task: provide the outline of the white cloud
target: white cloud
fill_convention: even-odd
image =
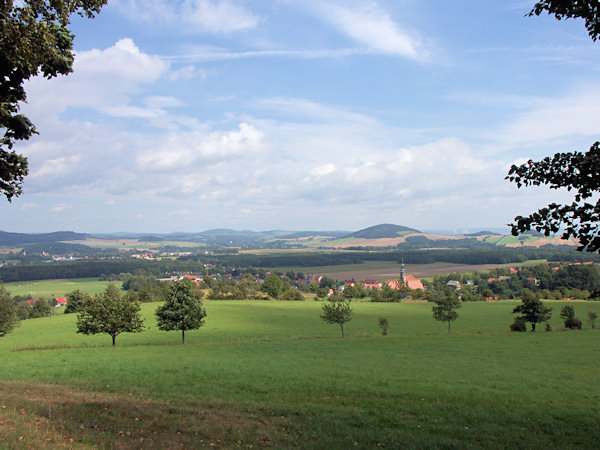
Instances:
[[[329,163],[324,165],[313,168],[310,172],[311,175],[317,176],[319,177],[331,174],[332,173],[336,170],[336,166],[333,164]]]
[[[168,72],[171,64],[159,57],[142,52],[131,39],[121,39],[112,46],[103,50],[95,49],[77,53],[74,65],[74,73],[66,77],[59,77],[49,80],[38,76],[27,83],[26,88],[31,105],[26,108],[32,110],[34,116],[38,110],[41,117],[45,116],[47,111],[61,112],[70,107],[88,107],[97,109],[112,108],[128,104],[132,95],[136,94],[141,86],[154,83]]]
[[[255,28],[258,24],[259,18],[247,9],[230,0],[186,0],[182,1],[166,0],[122,0],[114,2],[114,7],[131,20],[136,22],[140,21],[150,23],[154,26],[159,25],[165,25],[178,32],[189,33],[212,33],[219,34],[243,31]]]
[[[247,123],[241,123],[238,130],[230,131],[214,131],[209,133],[193,132],[173,134],[138,156],[137,163],[141,169],[156,171],[189,169],[197,163],[215,162],[248,155],[260,148],[263,134],[260,130]]]
[[[94,49],[77,53],[74,65],[74,72],[79,75],[106,76],[117,78],[122,81],[133,81],[137,83],[150,83],[155,81],[168,69],[168,63],[159,57],[146,54],[139,49],[131,38],[122,38],[111,47],[104,50]]]
[[[501,133],[501,140],[511,144],[541,142],[577,135],[586,136],[597,136],[600,132],[600,95],[600,91],[596,88],[589,88],[562,97],[541,99],[535,102],[534,107],[519,114],[515,121],[505,126]]]
[[[422,59],[427,55],[416,33],[409,33],[401,28],[393,19],[390,14],[374,2],[354,2],[342,4],[331,2],[311,2],[309,7],[323,20],[332,24],[352,39],[369,48],[379,52],[398,55],[414,59]]]
[[[53,213],[57,213],[62,212],[67,210],[72,209],[72,206],[65,203],[60,203],[62,204],[55,205],[55,206],[51,208],[51,210]]]

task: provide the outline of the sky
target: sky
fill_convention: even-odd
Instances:
[[[581,20],[558,21],[550,16],[526,17],[534,1],[306,0],[111,0],[95,19],[72,18],[76,56],[73,74],[49,80],[39,77],[26,82],[28,102],[20,108],[36,125],[39,135],[14,147],[29,158],[30,174],[24,181],[24,194],[11,202],[0,200],[0,231],[41,232],[64,230],[92,233],[131,232],[157,233],[196,232],[213,228],[264,230],[356,230],[380,223],[393,223],[423,230],[466,230],[498,228],[553,201],[569,201],[569,193],[538,188],[518,188],[504,179],[511,165],[565,151],[585,151],[600,137],[600,44],[592,42]]]

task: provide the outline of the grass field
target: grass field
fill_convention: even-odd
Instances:
[[[78,278],[74,279],[40,280],[35,281],[17,282],[3,283],[4,287],[14,296],[18,295],[23,296],[30,295],[35,298],[50,298],[63,297],[68,293],[76,289],[93,294],[99,293],[103,291],[109,283],[108,281],[100,281],[96,278]],[[121,287],[122,282],[113,282],[117,287]]]
[[[430,303],[379,304],[353,303],[354,319],[345,327],[349,337],[341,339],[339,327],[321,322],[319,302],[206,301],[207,323],[202,329],[186,333],[186,346],[181,346],[179,333],[157,331],[152,314],[157,304],[142,305],[148,331],[118,336],[116,349],[111,347],[108,335],[88,336],[76,334],[73,314],[28,320],[0,342],[0,448],[77,446],[103,448],[251,447],[258,446],[285,448],[463,447],[596,448],[600,445],[600,390],[596,380],[600,365],[600,331],[590,330],[514,334],[507,332],[515,302],[474,303],[464,304],[449,336],[445,324],[432,320]],[[600,313],[599,303],[571,302],[582,320],[589,309]],[[555,310],[551,323],[556,331],[562,326],[558,313],[563,302],[547,302]],[[389,336],[381,336],[376,322],[381,315],[390,321]]]

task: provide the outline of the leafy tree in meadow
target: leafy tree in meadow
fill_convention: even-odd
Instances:
[[[448,323],[448,332],[450,335],[451,329],[451,322],[457,319],[459,315],[455,310],[461,307],[461,301],[457,298],[456,293],[450,290],[446,290],[443,296],[434,299],[435,305],[432,309],[434,319],[439,321]]]
[[[112,338],[112,345],[115,346],[116,337],[120,334],[126,332],[139,332],[143,331],[143,320],[140,314],[140,306],[138,302],[130,302],[128,299],[121,296],[118,290],[113,284],[109,284],[103,293],[85,300],[77,316],[76,324],[78,333],[89,334],[95,334],[104,333],[109,334]]]
[[[49,304],[45,299],[39,299],[32,306],[30,314],[30,318],[38,318],[50,316],[52,312],[52,308]]]
[[[513,165],[505,178],[516,183],[518,187],[546,185],[553,189],[565,188],[575,191],[574,201],[570,204],[551,203],[526,217],[517,216],[511,226],[513,235],[534,229],[547,235],[562,231],[562,237],[566,239],[572,237],[578,239],[580,245],[578,249],[593,252],[600,252],[600,200],[597,196],[600,192],[600,142],[595,142],[586,153],[577,151],[573,152],[557,153],[551,158],[547,157],[537,163],[531,160],[519,166]],[[566,0],[543,0],[535,4],[529,15],[539,15],[545,12],[552,14],[558,19],[583,18],[591,39],[596,41],[600,35],[600,5],[598,1]]]
[[[69,30],[70,16],[75,13],[91,18],[100,11],[106,0],[13,0],[0,2],[0,52],[2,59],[0,66],[0,128],[4,132],[0,140],[0,191],[10,202],[13,197],[21,194],[23,178],[28,174],[28,163],[26,158],[12,150],[14,143],[19,140],[26,140],[36,133],[35,127],[27,117],[19,113],[20,105],[26,101],[24,82],[40,73],[46,78],[53,78],[60,74],[66,75],[72,71],[74,56],[72,49],[74,36]]]
[[[388,331],[389,323],[388,319],[384,317],[379,317],[378,320],[378,324],[382,331],[382,335],[385,336],[386,336]]]
[[[574,306],[570,305],[566,305],[561,309],[560,316],[564,321],[565,328],[574,329],[582,329],[582,323],[580,319],[575,316]]]
[[[342,337],[345,337],[344,332],[344,324],[350,321],[352,317],[352,310],[349,303],[341,296],[334,295],[329,298],[327,302],[323,304],[322,309],[321,319],[330,324],[336,324],[340,325]]]
[[[164,331],[182,330],[182,344],[185,344],[185,331],[190,330],[197,329],[204,325],[204,318],[207,316],[206,311],[203,307],[199,293],[194,288],[193,284],[188,280],[183,280],[171,283],[165,303],[157,308],[155,312],[158,328]]]
[[[89,294],[78,289],[66,294],[67,303],[64,312],[65,314],[78,312],[84,303],[90,298]]]
[[[538,323],[545,322],[551,318],[551,308],[546,306],[528,289],[524,289],[522,293],[522,303],[513,309],[513,313],[517,313],[521,314],[520,318],[525,322],[531,324],[531,331],[535,333],[536,324]]]
[[[588,311],[587,316],[588,314],[588,322],[589,322],[592,329],[596,328],[595,327],[595,322],[598,316],[598,315],[596,312],[592,311]]]
[[[271,297],[276,299],[280,297],[283,291],[283,283],[279,275],[271,274],[266,276],[263,284],[261,289]]]
[[[10,294],[0,282],[0,337],[4,336],[20,324],[17,316],[13,300]]]

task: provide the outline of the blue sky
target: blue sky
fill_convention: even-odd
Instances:
[[[16,149],[29,157],[31,173],[25,180],[23,195],[11,203],[0,202],[0,230],[28,232],[67,230],[95,233],[125,231],[150,232],[197,231],[218,227],[260,230],[276,229],[353,230],[380,223],[395,223],[421,229],[481,229],[499,227],[550,202],[569,199],[567,192],[517,188],[503,179],[511,165],[562,151],[587,150],[600,135],[600,46],[591,41],[581,20],[558,21],[551,17],[525,17],[534,2],[504,1],[331,0],[111,0],[95,20],[73,18],[76,58],[73,74],[48,81],[39,77],[27,82],[28,103],[21,108],[34,121],[40,134]]]

